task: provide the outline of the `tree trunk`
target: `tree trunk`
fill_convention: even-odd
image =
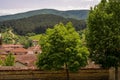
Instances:
[[[115,80],[118,80],[118,67],[115,67]]]
[[[66,75],[66,80],[69,80],[69,72],[67,63],[65,63]]]

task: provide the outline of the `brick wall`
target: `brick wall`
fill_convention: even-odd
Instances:
[[[42,71],[35,69],[31,70],[33,69],[26,69],[16,70],[12,69],[14,70],[0,70],[0,80],[66,80],[66,74],[64,70],[58,71]],[[70,80],[109,80],[109,70],[97,69],[82,69],[77,72],[75,73],[70,72]]]

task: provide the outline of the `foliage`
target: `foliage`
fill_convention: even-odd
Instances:
[[[40,39],[42,35],[43,34],[37,34],[39,35],[30,36],[29,38],[32,40],[40,40]]]
[[[17,37],[12,31],[12,29],[6,29],[6,31],[2,33],[2,42],[6,44],[15,44],[15,40]]]
[[[80,40],[81,38],[82,44],[84,44],[86,47],[86,42],[85,38],[86,36],[85,35],[86,29],[82,30],[78,31],[78,32],[80,36]]]
[[[9,53],[6,58],[4,62],[4,66],[13,66],[15,61],[15,58],[13,54],[11,53]]]
[[[0,58],[0,66],[4,65],[3,64],[3,60],[1,59],[1,55]]]
[[[86,36],[88,38],[86,38],[89,49],[91,54],[91,58],[97,63],[101,64],[102,66],[102,67],[106,68],[115,67],[119,66],[120,62],[120,20],[119,16],[120,12],[120,2],[116,0],[112,0],[106,1],[108,0],[102,0],[100,4],[98,5],[93,9],[92,8],[89,14],[88,20],[87,24],[88,22],[88,24]]]
[[[65,18],[60,16],[49,14],[41,14],[43,15],[38,15],[26,18],[19,19],[15,20],[12,20],[0,22],[0,27],[3,31],[4,28],[9,28],[9,27],[13,29],[14,32],[20,35],[24,35],[24,36],[29,33],[31,33],[31,32],[36,34],[43,33],[45,32],[47,28],[53,28],[54,25],[59,23],[60,22],[66,23],[70,21],[72,22],[76,29],[76,30],[80,30],[85,28],[86,26],[86,24],[84,20],[78,20],[70,18]]]
[[[37,64],[36,62],[38,68],[45,70],[43,69],[50,70],[57,70],[63,68],[67,63],[67,67],[65,67],[71,71],[75,71],[79,69],[81,67],[85,66],[87,62],[87,58],[89,54],[87,48],[83,46],[78,33],[76,32],[71,23],[66,23],[68,24],[64,25],[61,23],[56,25],[55,25],[53,29],[47,29],[46,34],[43,35],[40,41],[40,44],[42,48],[42,52],[43,53],[39,54]]]
[[[19,45],[20,44],[24,45],[24,48],[27,48],[32,46],[32,44],[33,46],[32,41],[29,37],[25,36],[18,36],[19,40],[18,38]]]
[[[30,37],[24,36],[20,36],[13,33],[11,29],[6,29],[5,32],[2,32],[2,43],[7,44],[21,44],[26,48],[30,47],[31,45],[32,47],[32,39],[28,38]],[[32,32],[32,34],[33,34],[33,33]]]
[[[32,32],[31,33],[27,33],[26,36],[30,37],[31,36],[35,36],[36,34]]]

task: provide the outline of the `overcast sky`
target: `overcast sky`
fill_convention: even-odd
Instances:
[[[13,14],[17,13],[24,12],[32,10],[43,9],[48,8],[46,9],[50,9],[65,10],[75,10],[86,9],[90,9],[91,6],[97,5],[100,1],[101,0],[0,0],[0,15]]]

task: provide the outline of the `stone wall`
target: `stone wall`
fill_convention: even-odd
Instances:
[[[31,70],[33,69],[28,69],[16,70],[12,69],[14,70],[0,70],[0,80],[66,80],[66,74],[65,70],[57,71],[42,71],[35,69]],[[83,69],[79,70],[80,71],[73,73],[74,72],[70,72],[70,80],[109,80],[109,70],[99,69]]]

